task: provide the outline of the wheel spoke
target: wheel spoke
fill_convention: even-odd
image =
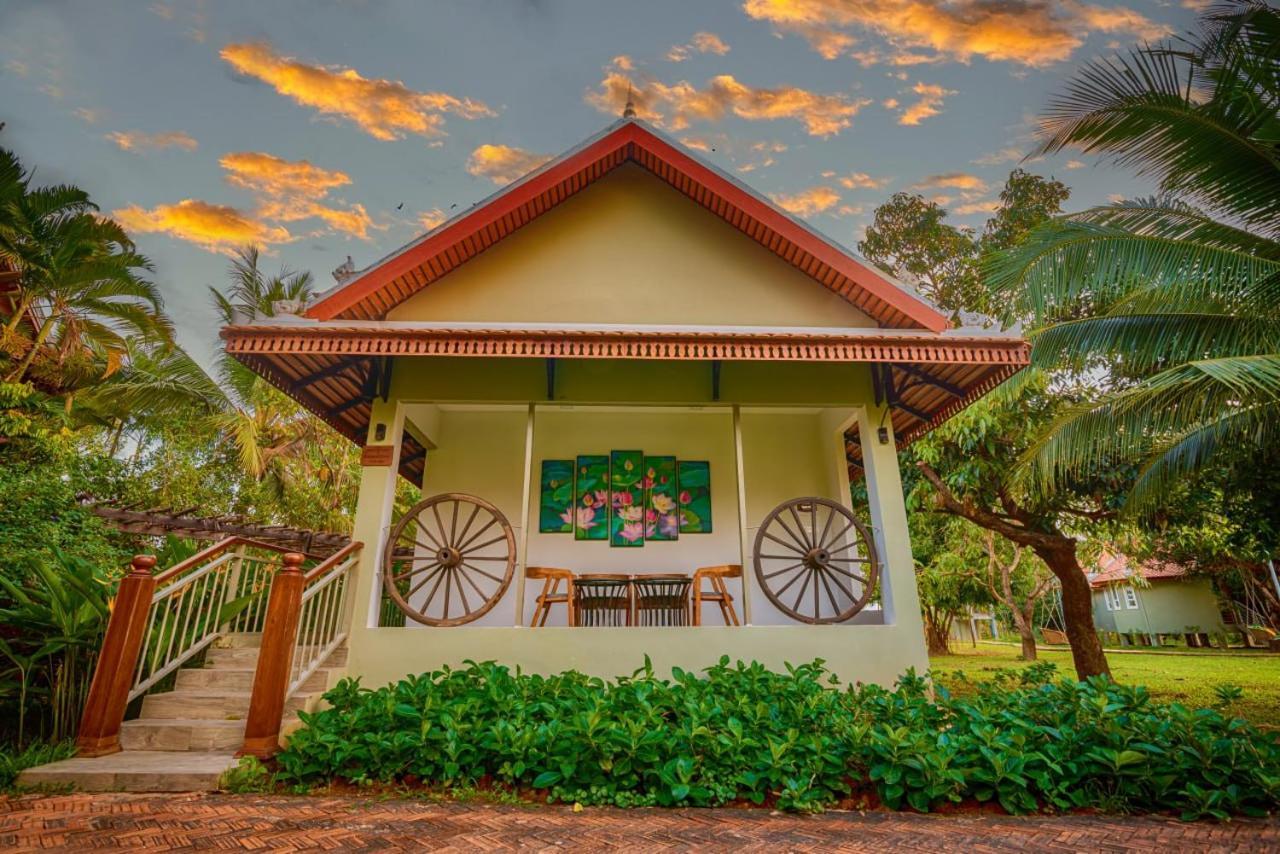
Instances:
[[[413,587],[405,594],[403,598],[407,602],[414,593],[434,577],[436,582],[429,594],[422,608],[424,612],[434,595],[436,590],[439,586],[441,578],[441,574],[445,569],[444,565],[437,564],[418,584]]]
[[[828,564],[828,569],[851,579],[856,580],[863,584],[864,588],[868,583],[867,578],[845,569]]]
[[[458,595],[465,615],[470,613],[471,609],[468,601],[466,598],[462,582],[463,578],[470,581],[470,578],[459,568],[454,568],[456,586],[458,591]],[[485,595],[481,592],[482,599]]]
[[[809,547],[799,535],[792,531],[790,527],[780,514],[775,516],[775,520],[787,533],[799,547],[801,553],[808,553]]]
[[[829,557],[829,561],[844,563],[851,563],[868,564],[872,561],[868,558],[845,558]]]
[[[780,598],[783,593],[788,589],[800,578],[808,574],[807,566],[804,571],[796,575],[777,591],[776,590],[776,595]]]
[[[471,547],[471,550],[478,550],[502,541],[506,540],[506,534],[504,533],[482,544]],[[459,549],[460,552],[466,553],[467,550]]]
[[[459,572],[461,577],[466,580],[479,595],[482,601],[487,599],[488,595],[467,572],[463,572],[460,568]],[[465,563],[461,567],[468,567]],[[468,613],[472,610],[468,607]],[[475,569],[473,566],[471,569]]]
[[[833,616],[839,616],[842,612],[836,602],[828,576],[825,571],[820,571],[820,579],[827,594],[828,599],[833,609]],[[839,584],[835,585],[839,588]]]
[[[462,531],[454,542],[455,544],[465,538],[481,508],[479,504],[474,504],[472,511],[463,527]]]
[[[795,552],[800,555],[806,554],[806,550],[799,548],[793,543],[786,542],[767,532],[762,533],[764,537]]]
[[[456,535],[459,507],[461,502],[455,500],[453,503],[453,508],[452,512],[449,539],[449,543],[452,544],[456,541]]]
[[[767,554],[760,554],[759,557],[763,559],[784,560],[794,560],[794,556]]]
[[[478,567],[471,566],[470,561],[473,559],[469,557],[464,561],[463,565],[468,567],[475,572],[488,578],[500,584],[502,583],[503,579],[485,571]]]
[[[451,590],[453,578],[453,569],[446,567],[445,572],[444,598],[442,615],[443,619],[449,619],[450,607]]]
[[[828,543],[833,541],[826,539],[837,513],[833,510],[828,512],[826,521],[823,527],[822,532],[817,541],[818,548],[825,549]]]
[[[434,566],[434,557],[427,556],[421,557],[413,557],[400,560],[407,560],[410,564],[410,568],[404,572],[391,576],[390,581],[397,582],[409,577],[422,570],[422,568],[415,568],[412,564],[418,561],[432,561]]]
[[[762,577],[767,580],[781,574],[795,569],[804,567],[804,562],[799,562],[775,571],[763,575]]]
[[[469,561],[497,561],[506,562],[510,560],[509,556],[482,556],[472,555],[468,554],[466,559]]]
[[[498,521],[498,517],[492,517],[488,522],[473,534],[464,542],[454,547],[460,552],[465,552],[471,544],[482,535]]]
[[[434,546],[428,548],[435,550],[442,550],[445,546],[432,533],[429,529],[422,513],[420,513],[417,520],[417,528],[431,540]],[[415,542],[424,547],[429,547],[422,543],[415,538]]]
[[[807,589],[810,581],[814,573],[811,571],[804,574],[805,581],[800,590],[792,607],[793,611],[799,612],[799,604],[802,600]]]

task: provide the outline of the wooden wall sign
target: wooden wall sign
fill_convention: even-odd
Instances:
[[[361,465],[366,466],[390,466],[394,455],[394,447],[390,445],[367,445],[362,449],[361,458]]]

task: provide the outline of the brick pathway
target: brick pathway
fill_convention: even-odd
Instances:
[[[882,813],[830,813],[811,817],[775,814],[760,810],[641,810],[587,809],[577,814],[565,807],[519,807],[451,804],[437,805],[401,800],[187,794],[177,795],[74,795],[0,798],[0,851],[116,849],[143,850],[203,849],[364,851],[431,848],[437,850],[588,849],[685,849],[751,851],[908,848],[921,851],[1151,851],[1280,851],[1280,819],[1185,824],[1167,818],[1067,816],[1063,817],[937,816]]]

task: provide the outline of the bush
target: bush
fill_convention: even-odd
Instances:
[[[1117,810],[1177,810],[1186,818],[1266,813],[1280,801],[1280,741],[1220,712],[1154,704],[1144,689],[1119,686],[1105,679],[1053,682],[1052,664],[1004,674],[965,698],[952,698],[941,688],[931,700],[926,680],[909,673],[891,691],[872,685],[836,691],[820,661],[774,673],[757,664],[731,666],[725,657],[702,677],[675,668],[672,680],[656,678],[648,665],[628,678],[606,681],[573,672],[547,677],[517,673],[491,662],[438,671],[372,691],[346,679],[325,696],[332,707],[309,715],[278,758],[282,782],[416,783],[454,787],[482,781],[518,789],[547,790],[548,800],[587,804],[711,806],[741,800],[793,810],[817,810],[872,789],[886,806],[926,811],[948,802],[995,801],[1008,812],[1095,807]]]
[[[25,769],[73,757],[77,752],[73,741],[43,743],[31,743],[21,750],[0,749],[0,792],[8,792],[13,790],[18,776]]]

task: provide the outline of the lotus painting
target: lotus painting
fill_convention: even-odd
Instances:
[[[644,477],[641,483],[645,496],[645,539],[653,541],[667,541],[677,539],[679,534],[679,517],[677,511],[676,460],[675,456],[647,456],[644,460]]]
[[[539,532],[544,533],[571,533],[574,529],[574,460],[543,460],[541,472],[539,522]]]
[[[712,533],[712,523],[709,461],[690,461],[680,460],[677,465],[677,497],[680,515],[679,533],[684,534]]]
[[[610,456],[611,513],[609,530],[611,545],[620,547],[643,546],[645,529],[644,518],[645,512],[644,489],[642,485],[644,470],[643,466],[644,456],[642,451],[615,451]]]
[[[579,455],[576,461],[574,516],[574,535],[576,540],[603,540],[609,538],[609,457],[605,455]]]

